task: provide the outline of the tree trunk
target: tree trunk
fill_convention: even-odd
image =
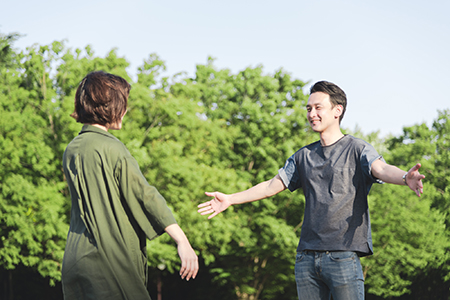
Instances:
[[[162,300],[162,284],[161,275],[158,271],[157,280],[157,300]]]
[[[9,270],[8,273],[8,285],[9,285],[7,289],[6,288],[8,300],[13,300],[13,281],[12,270]]]

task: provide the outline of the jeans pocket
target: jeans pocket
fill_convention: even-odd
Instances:
[[[349,251],[339,251],[335,252],[330,252],[329,255],[331,260],[337,262],[344,262],[354,260],[357,256],[355,252]]]
[[[296,257],[296,263],[301,262],[303,260],[304,256],[305,255],[301,252],[297,252]]]

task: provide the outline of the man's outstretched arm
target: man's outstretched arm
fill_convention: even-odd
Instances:
[[[426,177],[418,172],[422,164],[418,163],[407,172],[404,171],[395,166],[387,164],[378,159],[372,163],[372,175],[377,178],[384,182],[389,183],[400,185],[405,185],[405,181],[409,188],[415,192],[419,198],[423,191],[423,185],[422,180]],[[405,180],[404,182],[403,177],[406,173]]]
[[[214,198],[197,206],[201,209],[197,211],[202,215],[211,214],[208,218],[209,220],[232,205],[247,203],[263,199],[274,195],[286,189],[285,185],[278,174],[270,180],[260,183],[247,190],[233,194],[226,194],[218,192],[206,192],[205,194]]]

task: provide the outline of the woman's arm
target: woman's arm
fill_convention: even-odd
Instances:
[[[190,278],[195,279],[199,268],[198,263],[198,258],[190,244],[186,236],[183,231],[178,224],[171,224],[165,228],[165,230],[177,244],[178,254],[181,260],[181,264],[180,275],[183,280],[185,277],[188,282]]]

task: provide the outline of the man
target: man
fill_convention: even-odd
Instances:
[[[130,86],[124,79],[118,76],[99,71],[88,74],[78,87],[75,98],[75,111],[71,116],[84,125],[79,135],[73,139],[64,152],[63,161],[64,173],[68,183],[72,201],[70,225],[64,256],[62,270],[62,286],[65,299],[118,299],[151,299],[147,289],[147,260],[146,239],[152,239],[166,232],[175,240],[181,262],[180,274],[182,279],[195,278],[198,271],[198,259],[187,238],[175,219],[166,202],[154,186],[150,186],[141,172],[137,163],[123,143],[107,131],[121,129],[123,118],[126,112]]]
[[[304,217],[300,240],[297,250],[295,269],[295,275],[299,300],[328,299],[332,296],[334,300],[364,299],[364,280],[359,257],[371,255],[373,251],[367,197],[373,183],[389,183],[409,186],[419,197],[423,192],[422,176],[418,171],[421,165],[417,164],[407,172],[386,163],[370,144],[364,141],[342,133],[340,123],[345,113],[347,101],[345,93],[337,85],[322,80],[312,86],[307,105],[307,118],[312,129],[320,134],[320,140],[302,148],[289,158],[276,176],[245,191],[229,195],[218,192],[206,193],[212,200],[199,205],[201,215],[210,214],[211,218],[233,205],[255,201],[272,196],[288,188],[291,192],[302,187],[306,200]]]

